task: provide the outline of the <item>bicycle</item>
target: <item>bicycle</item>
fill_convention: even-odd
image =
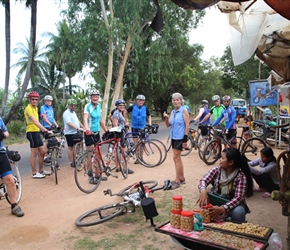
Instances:
[[[222,146],[221,142],[222,140],[230,147],[232,146],[231,142],[232,141],[227,139],[225,133],[224,135],[224,130],[212,128],[216,133],[217,137],[209,142],[206,146],[204,150],[203,156],[203,160],[207,165],[211,165],[215,163],[220,157],[221,156]],[[257,137],[253,137],[246,140],[245,140],[243,136],[246,131],[248,131],[249,127],[247,126],[242,126],[242,133],[240,136],[236,136],[237,139],[239,139],[238,146],[238,150],[242,153],[240,154],[244,154],[248,161],[253,160],[254,160],[262,148],[266,147],[266,142],[262,139]]]
[[[91,210],[81,215],[77,218],[75,222],[76,226],[81,227],[85,227],[100,224],[122,214],[135,212],[136,207],[142,205],[142,200],[148,197],[149,194],[162,189],[165,191],[170,189],[171,185],[169,180],[165,180],[163,186],[158,188],[154,188],[157,186],[158,182],[154,180],[144,181],[137,182],[121,190],[117,194],[112,194],[111,188],[103,191],[104,195],[117,196],[123,197],[124,201],[117,203],[99,207]],[[155,213],[152,215],[145,214],[147,220],[149,218],[152,226],[155,226],[152,217],[159,215],[155,209]],[[128,210],[128,207],[131,207],[131,210]],[[146,213],[144,209],[142,210]],[[152,210],[154,211],[154,207]]]
[[[290,123],[287,123],[282,125],[276,126],[266,126],[266,128],[262,137],[266,142],[269,146],[274,147],[272,146],[278,145],[279,136],[280,134],[280,141],[285,143],[287,146],[289,143],[289,127]],[[276,136],[276,129],[281,129],[281,133],[277,133],[277,139]]]
[[[16,189],[17,194],[16,197],[16,203],[19,203],[20,200],[22,195],[22,181],[18,166],[18,162],[21,158],[20,153],[19,155],[18,151],[9,150],[7,146],[6,148],[6,152],[11,166],[13,178],[14,178]],[[8,203],[11,205],[7,191],[6,185],[2,181],[0,177],[0,200],[5,197]]]
[[[122,148],[120,142],[121,142],[122,132],[120,126],[115,128],[111,128],[108,132],[104,133],[102,137],[103,141],[96,143],[93,150],[82,151],[82,154],[78,157],[75,168],[74,175],[76,184],[81,191],[86,193],[90,193],[96,190],[100,184],[102,178],[102,174],[105,174],[107,176],[112,176],[118,179],[118,175],[112,173],[117,167],[111,167],[111,163],[113,159],[113,155],[116,155],[117,161],[119,166],[119,170],[125,179],[128,177],[128,170],[126,157],[125,153]],[[101,146],[105,144],[109,144],[108,151],[105,157],[102,156],[101,151]],[[97,135],[92,132],[91,136],[94,137]]]
[[[127,158],[131,157],[138,160],[143,166],[148,167],[154,167],[159,165],[163,163],[167,157],[167,153],[165,145],[159,140],[155,139],[150,139],[148,134],[157,134],[159,125],[154,123],[152,126],[148,125],[143,129],[138,132],[127,132],[124,136],[125,144],[127,149],[126,149],[125,153],[127,156]],[[134,143],[134,138],[138,137],[137,143]],[[163,149],[162,151],[160,147]]]
[[[83,153],[86,149],[86,147],[84,135],[84,130],[82,129],[77,129],[77,133],[72,136],[73,144],[73,166],[76,166],[76,163],[78,159]]]

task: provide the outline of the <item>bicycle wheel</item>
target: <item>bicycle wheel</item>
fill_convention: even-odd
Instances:
[[[123,189],[118,192],[118,196],[122,196],[128,194],[132,194],[140,191],[141,188],[140,187],[139,183],[134,183],[133,185],[127,186],[127,187]],[[154,180],[150,180],[148,181],[144,181],[142,182],[144,187],[148,188],[150,190],[157,186],[158,184],[158,182]]]
[[[19,203],[22,195],[22,181],[20,173],[18,167],[18,163],[16,162],[10,161],[12,172],[12,173],[14,180],[16,188],[16,203]],[[11,202],[7,193],[6,191],[5,195],[6,199],[11,206]],[[7,190],[7,187],[4,188]]]
[[[249,161],[253,160],[257,158],[257,156],[264,147],[266,147],[266,143],[263,139],[254,137],[255,138],[250,138],[244,142],[241,153],[244,154],[248,161]]]
[[[215,140],[212,140],[205,146],[203,154],[203,160],[207,165],[211,165],[215,163],[220,158],[221,152],[221,144],[218,140],[214,139]]]
[[[162,157],[162,153],[160,149],[156,143],[154,142],[148,141],[150,142],[143,142],[138,145],[136,149],[136,155],[141,164],[146,167],[154,167],[160,164]]]
[[[259,124],[254,124],[253,128],[253,132],[254,136],[258,137],[262,137],[263,133],[264,133],[264,129],[263,126],[257,125]]]
[[[158,145],[162,153],[162,158],[159,164],[160,165],[166,160],[167,156],[167,152],[166,147],[163,142],[157,139],[150,139],[151,143],[152,141]]]
[[[193,138],[191,134],[189,133],[188,135],[187,144],[186,148],[183,148],[181,154],[181,156],[186,156],[192,151],[193,143]]]
[[[278,144],[278,141],[275,139],[276,135],[274,134],[277,134],[273,131],[269,130],[265,135],[264,138],[266,142],[269,146],[273,147]]]
[[[171,139],[169,135],[168,137],[165,144],[167,152],[171,149]]]
[[[98,187],[101,181],[101,172],[102,170],[101,165],[99,161],[95,156],[94,152],[90,151],[85,151],[78,159],[75,167],[74,174],[76,184],[81,191],[85,193],[90,193],[96,190]],[[93,163],[92,161],[93,158]]]
[[[118,146],[116,149],[116,155],[119,166],[120,171],[125,179],[128,177],[128,168],[127,163],[126,156],[121,146]]]
[[[58,163],[58,155],[56,150],[58,149],[52,149],[51,154],[51,170],[53,174],[54,172],[55,180],[56,184],[58,184],[58,177],[57,173]]]
[[[78,159],[83,153],[84,150],[85,152],[83,141],[80,142],[76,143],[75,143],[73,147],[73,149],[74,155],[73,153],[74,159],[73,158],[74,162],[75,164]]]
[[[96,208],[85,213],[78,217],[75,222],[76,226],[81,227],[93,226],[94,225],[100,224],[113,218],[121,214],[127,208],[123,205],[115,204],[109,204],[111,205],[104,206],[97,208]]]
[[[204,161],[203,158],[204,150],[206,146],[209,141],[209,138],[208,137],[204,137],[201,139],[200,140],[197,147],[198,149],[198,154],[201,160]]]

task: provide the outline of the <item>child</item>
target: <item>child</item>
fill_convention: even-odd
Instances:
[[[244,117],[245,127],[248,127],[244,130],[246,130],[243,135],[244,139],[246,140],[252,137],[253,126],[253,122],[252,117],[251,115],[247,116]]]

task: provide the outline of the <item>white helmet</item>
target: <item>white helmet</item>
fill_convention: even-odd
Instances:
[[[208,105],[208,101],[206,100],[202,100],[201,103],[201,105]]]
[[[95,95],[100,95],[99,91],[95,89],[91,89],[93,90],[90,90],[89,94],[90,96]]]
[[[138,95],[137,95],[136,99],[139,100],[145,100],[145,96],[141,94],[140,94]]]
[[[45,102],[46,100],[53,101],[53,97],[50,95],[46,95],[44,98]]]
[[[212,98],[212,100],[213,102],[219,100],[220,100],[220,96],[218,95],[214,95]]]

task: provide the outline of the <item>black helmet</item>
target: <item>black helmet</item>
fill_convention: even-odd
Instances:
[[[119,99],[115,102],[115,106],[119,106],[121,104],[125,104],[125,101],[123,99]]]

